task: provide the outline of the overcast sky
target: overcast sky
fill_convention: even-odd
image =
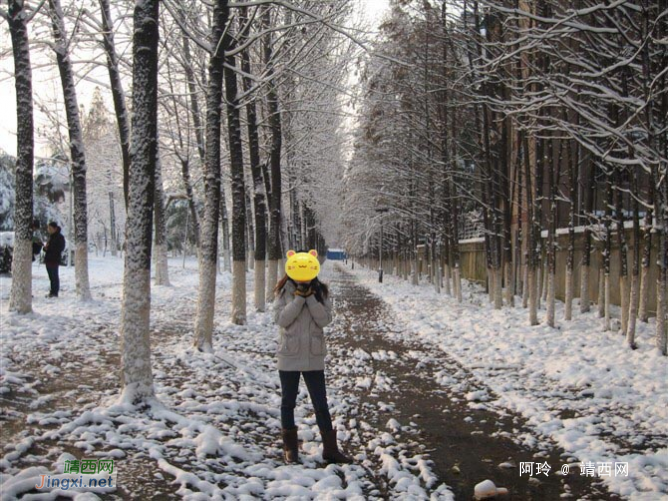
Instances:
[[[51,127],[50,122],[44,113],[40,109],[40,104],[51,109],[57,106],[62,109],[62,97],[59,76],[55,63],[55,58],[50,62],[47,55],[35,52],[31,53],[31,62],[33,66],[33,93],[37,102],[35,106],[35,129],[36,154],[41,157],[48,154],[42,134],[46,127]],[[0,149],[16,156],[16,100],[13,73],[13,61],[11,47],[11,41],[6,23],[0,23],[0,109],[2,113],[0,117]],[[377,26],[388,5],[388,0],[359,0],[360,14],[368,19],[373,26]],[[77,83],[78,103],[88,109],[96,84],[81,80]],[[101,68],[95,76],[105,83],[109,80]],[[113,109],[110,96],[104,95],[107,99],[109,110]]]

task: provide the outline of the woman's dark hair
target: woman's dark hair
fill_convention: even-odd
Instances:
[[[53,228],[56,229],[58,228],[58,224],[54,221],[52,221],[48,223],[48,227],[49,226]]]
[[[324,300],[324,298],[327,298],[329,294],[329,289],[328,285],[322,282],[316,277],[312,280],[311,285],[317,300],[322,303]]]
[[[277,296],[282,290],[286,283],[289,278],[287,274],[285,274],[277,283],[274,289],[274,295]]]

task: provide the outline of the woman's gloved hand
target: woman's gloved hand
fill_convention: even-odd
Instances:
[[[307,297],[313,294],[314,292],[310,285],[310,283],[299,283],[295,292],[295,294],[303,297]]]

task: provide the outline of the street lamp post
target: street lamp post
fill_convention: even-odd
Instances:
[[[383,245],[384,231],[383,219],[382,214],[389,210],[386,208],[380,208],[375,211],[381,214],[381,233],[380,238],[379,261],[379,283],[383,283],[383,265],[382,261],[383,253]]]

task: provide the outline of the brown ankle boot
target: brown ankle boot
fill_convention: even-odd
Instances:
[[[299,464],[298,445],[297,427],[288,429],[282,428],[283,452],[284,459],[287,464]]]
[[[344,463],[348,464],[353,462],[353,459],[343,454],[339,449],[337,443],[336,430],[331,430],[326,432],[320,431],[323,443],[323,459],[329,463]]]

